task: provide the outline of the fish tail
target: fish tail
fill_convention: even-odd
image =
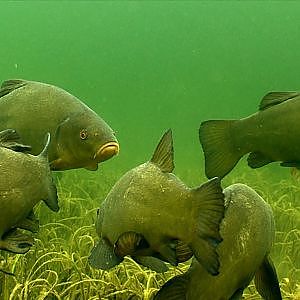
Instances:
[[[210,120],[201,123],[199,131],[199,136],[200,142],[202,146],[205,158],[205,172],[207,177],[211,178],[216,176],[222,178],[232,170],[244,153],[241,153],[241,150],[234,146],[231,134],[231,127],[238,120]]]
[[[221,222],[224,217],[225,206],[224,205],[224,196],[219,178],[213,178],[199,187],[191,190],[192,194],[193,204],[196,208],[193,212],[192,222],[194,222],[195,234],[193,233],[189,245],[194,255],[198,261],[210,274],[215,275],[219,274],[219,268],[220,264],[217,251],[217,247],[222,240],[220,233],[220,226]]]

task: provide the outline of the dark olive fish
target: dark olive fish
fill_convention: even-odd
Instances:
[[[252,168],[258,168],[275,161],[280,161],[282,166],[300,168],[300,94],[297,92],[270,92],[262,100],[258,112],[246,118],[238,120],[212,120],[203,122],[200,127],[199,135],[205,157],[205,168],[206,176],[210,178],[217,176],[222,178],[232,170],[242,156],[250,152],[248,159],[248,165]]]
[[[19,138],[15,130],[8,129],[0,132],[0,164],[1,168],[0,179],[0,249],[6,250],[16,253],[24,253],[28,251],[33,242],[32,238],[25,234],[20,233],[16,228],[20,228],[32,231],[37,231],[38,226],[32,212],[34,206],[42,199],[52,211],[59,211],[56,188],[52,179],[47,156],[48,149],[50,141],[50,136],[48,133],[46,144],[42,152],[37,156],[23,153],[30,150],[29,146],[23,145],[18,143]]]
[[[274,238],[275,233],[274,220],[271,208],[256,192],[246,185],[240,184],[234,184],[224,189],[225,197],[225,216],[222,222],[220,231],[223,238],[223,241],[218,248],[220,263],[220,272],[218,276],[210,276],[197,260],[193,259],[192,263],[189,269],[185,274],[177,276],[171,279],[163,286],[154,299],[157,300],[197,300],[201,299],[210,300],[237,300],[242,299],[243,290],[248,286],[253,277],[254,277],[256,287],[260,295],[267,300],[282,300],[275,268],[269,255]]]
[[[42,142],[46,133],[49,132],[52,138],[49,149],[49,159],[51,170],[62,170],[80,168],[85,168],[91,170],[97,170],[99,163],[108,159],[117,154],[119,150],[119,146],[112,130],[103,119],[98,116],[95,112],[74,96],[62,89],[55,86],[39,82],[20,80],[10,80],[2,83],[0,91],[0,130],[8,128],[13,128],[20,134],[22,142],[32,146],[31,154],[37,155],[42,150],[43,146]]]
[[[130,255],[140,263],[155,270],[164,270],[164,265],[160,265],[161,260],[177,265],[181,261],[189,259],[193,253],[206,270],[215,276],[218,272],[219,264],[216,248],[222,239],[219,233],[219,225],[224,215],[224,196],[220,185],[220,181],[216,178],[196,188],[189,188],[172,173],[174,168],[173,155],[173,145],[172,134],[169,129],[164,135],[158,145],[151,160],[127,172],[114,186],[102,204],[97,218],[96,227],[100,240],[90,255],[89,262],[94,268],[109,269],[120,263],[126,255]]]

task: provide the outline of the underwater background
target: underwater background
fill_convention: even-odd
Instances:
[[[109,273],[91,269],[87,262],[87,257],[97,237],[94,226],[97,208],[117,179],[129,169],[150,159],[154,148],[164,131],[172,127],[175,141],[175,173],[190,186],[195,186],[205,181],[203,155],[198,136],[199,125],[203,120],[241,118],[257,111],[261,98],[269,91],[300,90],[300,2],[296,1],[0,1],[0,81],[16,78],[46,82],[63,88],[76,96],[98,113],[115,131],[120,144],[120,154],[99,167],[99,171],[75,170],[65,171],[58,184],[61,210],[58,214],[50,212],[41,204],[36,208],[42,226],[33,248],[25,255],[13,255],[1,252],[0,267],[14,273],[16,277],[0,274],[0,299],[150,299],[167,279],[187,268],[184,264],[178,269],[171,267],[169,273],[161,275],[142,268],[129,259]],[[256,190],[272,205],[277,225],[276,240],[272,255],[277,271],[284,299],[300,299],[300,180],[291,176],[290,169],[280,167],[275,163],[256,170],[248,168],[244,159],[223,181],[223,188],[235,182],[244,182]],[[244,293],[245,299],[260,299],[252,284]]]

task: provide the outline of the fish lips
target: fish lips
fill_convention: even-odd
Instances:
[[[99,148],[94,155],[93,159],[97,161],[98,162],[102,162],[109,159],[115,155],[117,155],[119,152],[119,144],[115,141],[111,141],[106,143]]]

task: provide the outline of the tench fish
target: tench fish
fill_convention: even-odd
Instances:
[[[55,212],[59,210],[57,195],[57,191],[52,179],[47,157],[48,148],[50,143],[50,136],[48,133],[46,144],[43,150],[37,157],[23,152],[31,150],[29,146],[18,143],[19,138],[15,130],[8,129],[0,132],[0,167],[1,171],[0,178],[0,249],[6,250],[16,253],[24,253],[28,251],[33,241],[31,237],[18,232],[17,228],[22,228],[35,232],[37,225],[32,212],[33,208],[40,200],[44,200],[51,210]]]
[[[238,120],[212,120],[203,122],[200,127],[199,132],[200,141],[204,152],[205,160],[205,172],[207,177],[210,178],[217,176],[222,178],[232,170],[242,156],[250,152],[248,159],[248,165],[252,168],[258,168],[276,161],[281,161],[281,166],[300,168],[300,93],[296,92],[269,92],[262,100],[258,112],[246,118]]]
[[[162,137],[150,161],[136,167],[128,172],[119,179],[107,196],[100,208],[96,225],[97,232],[100,237],[100,241],[92,251],[89,260],[90,264],[94,267],[104,269],[109,269],[120,263],[125,255],[129,255],[144,265],[154,269],[150,257],[176,265],[181,262],[190,258],[193,254],[209,273],[214,275],[218,274],[219,262],[216,249],[222,239],[219,233],[219,226],[224,214],[224,195],[219,180],[215,178],[199,187],[193,188],[187,187],[181,180],[171,173],[174,169],[172,133],[170,129]]]
[[[49,149],[49,159],[51,170],[62,170],[80,168],[85,168],[91,170],[97,170],[98,164],[110,158],[119,152],[119,145],[112,130],[105,121],[86,105],[74,96],[62,89],[55,86],[39,82],[20,80],[9,80],[2,83],[0,91],[0,130],[9,128],[13,128],[20,134],[22,143],[28,144],[32,147],[31,154],[36,155],[43,149],[43,138],[48,131],[51,135],[51,141]]]
[[[225,199],[225,215],[221,225],[220,231],[224,241],[219,245],[218,250],[220,262],[220,272],[218,276],[210,276],[199,262],[194,259],[188,271],[182,275],[174,277],[167,282],[165,284],[154,298],[156,300],[197,300],[201,299],[210,300],[237,300],[242,299],[243,290],[248,286],[253,277],[254,277],[256,287],[260,295],[267,300],[280,300],[282,299],[275,268],[271,260],[269,253],[274,239],[275,231],[274,220],[271,208],[254,190],[247,186],[242,184],[234,184],[224,189]]]

